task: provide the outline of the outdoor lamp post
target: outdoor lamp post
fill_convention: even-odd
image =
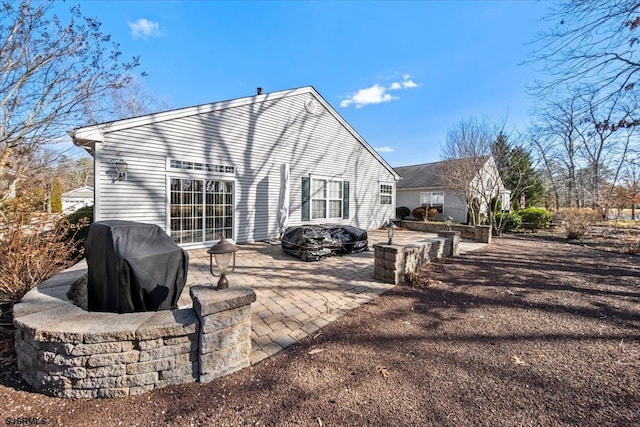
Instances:
[[[390,245],[392,244],[392,240],[394,235],[394,229],[398,227],[389,219],[386,224],[388,237],[388,243],[386,244]]]
[[[220,240],[207,251],[210,256],[210,271],[213,276],[217,277],[213,270],[213,260],[215,257],[215,264],[220,274],[220,278],[217,285],[217,290],[222,290],[227,289],[229,285],[226,275],[233,254],[233,262],[231,267],[231,271],[235,271],[235,253],[237,250],[237,246],[233,243],[226,240],[223,235]]]

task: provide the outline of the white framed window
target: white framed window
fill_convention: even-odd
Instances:
[[[420,192],[420,206],[426,206],[430,208],[436,208],[439,213],[443,213],[444,203],[444,192]]]
[[[343,181],[311,177],[311,219],[331,219],[342,218],[343,214]]]
[[[393,185],[389,184],[380,183],[379,186],[379,203],[382,205],[391,205],[392,203],[393,191]]]
[[[193,171],[217,174],[235,174],[236,170],[234,166],[209,163],[204,163],[195,161],[191,161],[172,159],[168,159],[168,169],[179,171]]]

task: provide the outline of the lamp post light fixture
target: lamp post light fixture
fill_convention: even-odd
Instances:
[[[217,285],[217,290],[223,290],[228,288],[229,284],[226,276],[233,254],[233,262],[231,268],[232,273],[235,269],[235,252],[238,250],[236,244],[227,240],[223,235],[220,240],[207,251],[210,256],[210,273],[215,277],[219,276],[213,272],[213,261],[215,257],[215,262],[220,278]]]
[[[398,228],[393,222],[390,218],[386,224],[388,239],[388,245],[391,245],[394,234],[394,229]]]

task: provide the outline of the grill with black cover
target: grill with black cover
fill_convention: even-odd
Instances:
[[[89,311],[113,312],[118,313],[167,310],[177,308],[177,303],[186,282],[188,269],[188,254],[181,248],[157,225],[129,221],[111,220],[91,223],[85,247],[85,252],[88,268],[87,290]]]

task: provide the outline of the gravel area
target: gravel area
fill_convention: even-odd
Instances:
[[[19,378],[14,365],[3,367],[0,376],[0,415],[8,424],[23,417],[51,425],[287,425],[320,426],[352,425],[418,426],[431,425],[544,426],[567,425],[575,426],[640,425],[640,257],[596,250],[588,247],[546,239],[515,235],[495,238],[490,247],[457,258],[441,260],[422,270],[418,288],[400,286],[263,362],[211,383],[174,386],[122,400],[64,400],[33,393]]]

